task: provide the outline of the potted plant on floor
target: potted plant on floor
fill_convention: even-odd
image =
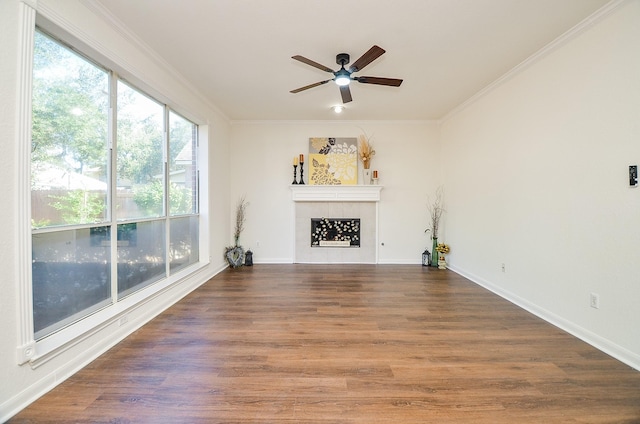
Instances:
[[[244,264],[245,254],[243,247],[239,245],[239,240],[241,233],[243,230],[246,219],[246,215],[245,215],[248,204],[243,196],[239,201],[236,210],[236,219],[234,235],[234,245],[225,248],[224,256],[228,263],[233,269],[241,266]]]
[[[439,269],[447,269],[447,265],[445,257],[445,255],[449,253],[450,249],[448,245],[443,243],[439,243],[436,248],[435,250],[439,253],[438,266]]]

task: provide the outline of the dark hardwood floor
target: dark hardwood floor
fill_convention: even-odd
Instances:
[[[452,272],[412,265],[260,265],[223,272],[13,418],[10,423],[395,423],[640,423],[640,373]]]

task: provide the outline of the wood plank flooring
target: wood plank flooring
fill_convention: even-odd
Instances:
[[[640,423],[640,373],[450,271],[411,265],[295,265],[261,265],[223,272],[13,418],[9,423],[395,423]]]

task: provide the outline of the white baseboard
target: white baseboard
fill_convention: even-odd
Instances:
[[[508,291],[503,289],[484,279],[457,267],[449,267],[450,270],[464,277],[529,312],[551,324],[561,329],[629,366],[640,371],[640,355],[633,352],[603,337],[568,320],[534,304]]]
[[[293,259],[291,258],[255,258],[255,255],[253,259],[254,264],[293,264]]]

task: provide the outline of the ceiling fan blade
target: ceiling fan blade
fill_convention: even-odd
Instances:
[[[315,83],[296,89],[290,91],[290,93],[297,93],[311,88],[325,84],[333,80],[329,79],[331,80],[322,81]]]
[[[335,72],[333,70],[323,65],[311,60],[299,55],[292,56],[292,58],[306,64],[327,72],[331,73]]]
[[[361,70],[370,63],[385,53],[385,50],[376,45],[371,48],[352,64],[349,69],[350,73],[356,72]]]
[[[361,83],[381,85],[392,86],[397,87],[401,85],[403,81],[402,79],[385,78],[379,77],[362,76],[358,77],[353,77],[353,79]]]
[[[352,98],[350,90],[349,85],[344,85],[346,86],[340,86],[340,91],[343,103],[347,103],[352,101]]]

